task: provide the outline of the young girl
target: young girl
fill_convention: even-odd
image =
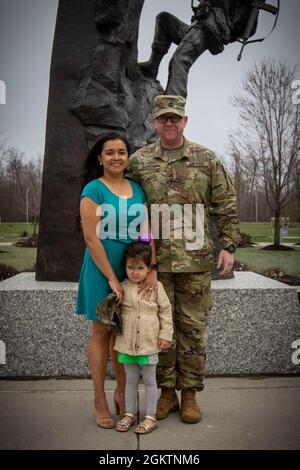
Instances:
[[[158,290],[150,296],[149,300],[140,297],[138,290],[139,284],[145,279],[150,269],[151,259],[151,247],[147,242],[137,241],[129,245],[126,249],[124,256],[127,278],[122,284],[124,294],[122,304],[123,334],[116,337],[114,349],[118,351],[118,361],[124,364],[126,375],[125,400],[125,413],[122,419],[116,425],[117,430],[123,432],[128,431],[135,421],[139,376],[140,378],[140,367],[145,387],[145,406],[146,410],[145,419],[136,427],[135,432],[141,434],[149,433],[158,427],[156,419],[157,390],[156,377],[156,366],[158,362],[158,351],[170,348],[172,339],[173,329],[171,305],[162,284],[158,281]]]

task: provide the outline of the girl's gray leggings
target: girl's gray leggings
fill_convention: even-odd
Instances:
[[[141,369],[143,380],[145,387],[145,408],[146,414],[156,414],[157,394],[156,371],[156,364],[150,364],[141,366],[137,364],[124,364],[126,375],[125,400],[125,404],[126,412],[136,413],[137,409],[137,401],[138,385],[140,374],[140,369]]]

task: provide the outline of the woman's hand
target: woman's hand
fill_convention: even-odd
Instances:
[[[123,290],[121,285],[117,278],[115,278],[113,279],[108,281],[110,287],[117,297],[117,302],[118,304],[122,302],[123,296]]]
[[[161,350],[165,350],[170,349],[171,345],[171,342],[168,341],[163,339],[159,339],[158,342],[158,346],[160,349]]]
[[[151,270],[148,274],[146,278],[138,285],[138,291],[142,299],[149,300],[152,294],[154,293],[157,295],[158,288],[157,279],[157,271],[153,270]]]

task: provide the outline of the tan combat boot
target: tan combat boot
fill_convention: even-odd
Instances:
[[[175,412],[179,410],[179,404],[177,396],[175,389],[169,388],[162,388],[160,397],[157,404],[156,418],[159,420],[167,418],[167,417],[171,412]]]
[[[196,391],[189,389],[185,390],[182,390],[181,410],[180,414],[181,418],[182,421],[188,423],[196,423],[200,421],[201,421],[202,416],[201,411],[196,402],[195,395]]]

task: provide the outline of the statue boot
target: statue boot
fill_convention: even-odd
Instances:
[[[181,421],[188,423],[196,423],[202,420],[202,415],[201,411],[196,402],[195,395],[196,394],[195,390],[189,389],[185,389],[187,390],[182,390],[181,411],[180,410]]]
[[[167,417],[171,412],[175,412],[179,410],[179,404],[177,396],[175,389],[171,388],[162,388],[160,397],[157,404],[156,417],[159,420],[167,418]]]
[[[152,49],[151,57],[150,58],[147,62],[143,62],[139,63],[140,69],[142,74],[150,78],[155,79],[156,79],[161,61],[165,53],[163,53],[157,49]]]

